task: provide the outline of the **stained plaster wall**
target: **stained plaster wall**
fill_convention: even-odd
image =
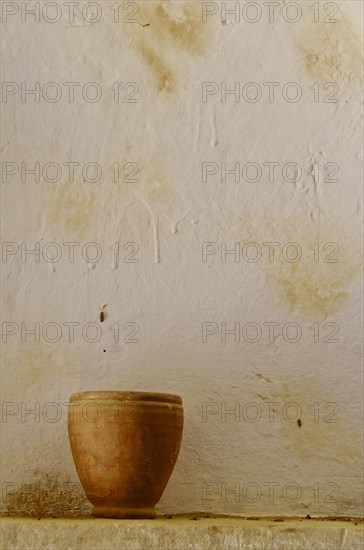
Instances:
[[[90,510],[79,486],[68,443],[66,427],[67,400],[72,392],[93,389],[165,391],[184,396],[185,428],[179,460],[158,508],[162,512],[200,511],[246,515],[360,515],[362,463],[362,355],[360,281],[362,221],[360,107],[362,5],[360,1],[239,3],[239,15],[224,13],[222,2],[143,1],[124,4],[100,0],[92,6],[80,0],[71,18],[67,3],[40,2],[39,22],[19,2],[2,2],[3,139],[2,144],[3,293],[2,400],[2,508],[5,513],[72,514]],[[20,84],[29,89],[40,86],[39,102]],[[39,162],[40,178],[25,171]],[[238,174],[222,173],[235,167],[240,162]],[[26,333],[39,323],[39,334]],[[236,2],[226,2],[226,9],[236,9]],[[39,256],[25,253],[39,246]]]

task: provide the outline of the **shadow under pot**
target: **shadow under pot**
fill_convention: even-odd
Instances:
[[[102,391],[90,391],[73,394],[70,398],[68,418],[68,430],[72,453],[80,480],[87,497],[94,506],[92,514],[97,517],[120,518],[155,518],[155,508],[165,489],[177,459],[181,443],[183,427],[183,409],[181,397],[171,394],[140,392]]]

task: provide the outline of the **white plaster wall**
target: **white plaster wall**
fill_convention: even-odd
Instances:
[[[56,16],[51,5],[36,23],[30,15],[21,20],[21,2],[10,3],[20,10],[2,21],[2,81],[10,83],[60,83],[63,97],[56,103],[27,96],[22,103],[20,91],[3,99],[2,161],[4,170],[20,169],[2,181],[3,243],[5,254],[2,261],[3,317],[2,376],[2,509],[8,513],[67,514],[87,510],[70,453],[66,428],[67,400],[72,392],[95,389],[165,391],[183,395],[186,426],[179,460],[159,507],[160,512],[200,511],[247,515],[360,515],[362,510],[362,335],[360,286],[362,205],[361,201],[362,155],[360,127],[362,43],[362,1],[319,2],[318,22],[313,22],[315,2],[298,2],[303,14],[296,23],[289,22],[295,8],[280,0],[271,23],[267,6],[262,4],[262,19],[252,24],[253,11],[244,11],[245,17],[221,16],[222,3],[205,3],[204,9],[218,12],[203,23],[201,2],[139,2],[121,6],[119,23],[113,22],[112,2],[98,0],[102,18],[91,25],[79,13],[86,2],[80,0],[71,23],[65,3],[59,1],[61,19],[53,24],[45,20]],[[255,162],[264,169],[260,182],[221,180],[219,173],[202,182],[202,164],[208,162],[210,168]],[[58,184],[21,174],[20,163],[57,163],[63,167]],[[223,81],[227,88],[255,81],[264,93],[257,103],[220,97]],[[53,241],[61,247],[62,257],[55,263],[29,255],[21,257],[22,242],[32,249],[38,241],[40,248]],[[98,163],[104,172],[99,182],[86,182],[78,167],[71,185],[65,162]],[[139,89],[135,103],[114,102],[110,85],[134,81]],[[137,182],[113,181],[111,164],[137,163]],[[90,343],[82,336],[82,326],[99,322],[100,307],[107,303],[100,342]],[[96,104],[83,99],[79,89],[88,82],[98,82],[103,96]],[[295,183],[283,180],[281,167],[290,161],[300,164],[303,176]],[[81,248],[92,241],[99,245],[103,257],[94,265],[82,258]],[[281,89],[291,81],[303,91],[301,100],[290,103],[282,97]],[[282,249],[290,241],[303,250],[296,264],[283,259]],[[53,344],[41,333],[46,323],[58,323],[63,335]],[[246,255],[236,262],[231,254],[221,261],[222,244],[232,250],[237,242]],[[259,245],[263,256],[255,263],[245,260],[249,241]],[[126,263],[124,245],[133,241],[138,247],[135,263]],[[240,324],[240,343],[229,333],[222,342],[221,322],[229,329]],[[126,343],[126,323],[138,325],[137,342]],[[324,103],[329,81],[337,84],[336,103]],[[216,93],[202,102],[202,82],[214,82]],[[64,82],[78,82],[73,103],[69,103]],[[333,162],[340,168],[334,182],[323,181],[333,165],[323,166]],[[21,323],[30,328],[40,323],[40,338],[23,333]],[[281,163],[272,182],[263,163]],[[123,22],[137,3],[139,24]],[[277,82],[275,101],[269,102],[266,82]],[[118,266],[109,247],[119,241],[121,257]],[[202,249],[207,241],[215,252],[202,261]],[[76,243],[74,263],[69,262],[67,243]],[[280,243],[270,263],[267,242]],[[73,343],[64,323],[77,323]],[[337,4],[337,23],[325,22]],[[316,104],[311,86],[316,82],[321,94]],[[270,322],[277,322],[274,339],[268,334]],[[313,260],[315,243],[319,243],[319,262]],[[254,343],[254,326],[263,332]],[[120,342],[115,342],[115,326],[120,328]],[[203,328],[217,333],[203,338]],[[303,332],[293,343],[294,329]],[[313,174],[315,163],[319,165],[319,178]]]

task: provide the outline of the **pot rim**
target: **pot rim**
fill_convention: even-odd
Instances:
[[[74,393],[69,398],[70,402],[86,400],[100,400],[143,401],[147,401],[169,403],[180,405],[182,405],[182,397],[174,394],[153,392],[133,391],[98,390],[92,391],[85,391]]]

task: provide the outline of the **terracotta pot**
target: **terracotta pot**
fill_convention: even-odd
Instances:
[[[183,410],[181,397],[175,395],[158,393],[106,391],[76,393],[71,396],[68,417],[68,429],[73,457],[80,480],[88,498],[94,506],[93,515],[100,517],[125,518],[151,518],[156,516],[154,508],[160,499],[171,475],[179,452],[183,427]]]

